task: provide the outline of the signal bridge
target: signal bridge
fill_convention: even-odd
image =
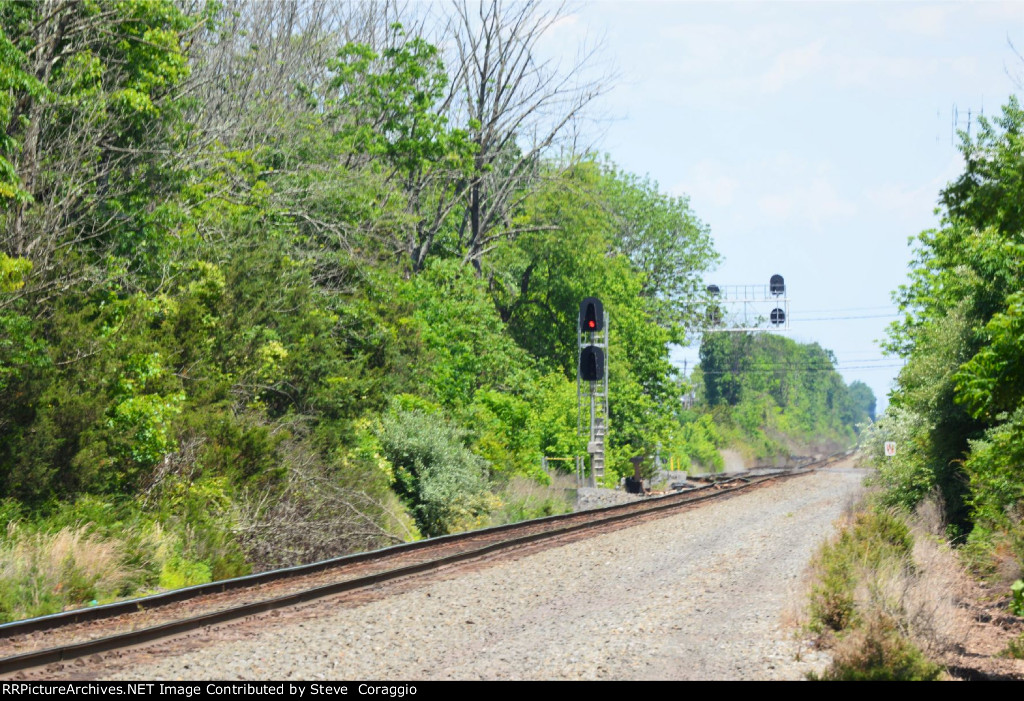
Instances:
[[[713,284],[706,287],[709,299],[707,316],[703,332],[790,331],[789,301],[784,280],[781,275],[773,275],[767,285],[732,285],[722,286]]]

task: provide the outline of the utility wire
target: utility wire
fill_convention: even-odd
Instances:
[[[747,369],[732,371],[704,371],[702,375],[747,374],[773,374],[778,372],[782,372],[798,374],[819,373],[838,372],[844,370],[873,370],[897,368],[905,367],[900,364],[894,364],[892,365],[858,366],[819,368],[789,368],[767,369]]]
[[[893,310],[895,309],[894,305],[887,305],[883,306],[861,307],[847,308],[823,309],[801,310],[807,313],[835,313],[842,312],[865,311]]]
[[[828,321],[839,320],[862,319],[891,318],[895,319],[900,317],[900,314],[881,314],[877,315],[865,315],[847,316],[825,317],[812,317],[808,318],[796,317],[792,317],[791,320],[793,323],[807,321]]]

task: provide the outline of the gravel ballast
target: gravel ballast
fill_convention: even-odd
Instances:
[[[788,619],[801,603],[804,571],[816,547],[833,531],[833,522],[861,489],[864,473],[842,465],[683,512],[578,541],[381,588],[359,603],[324,600],[293,614],[263,617],[218,633],[220,640],[168,644],[135,652],[108,670],[95,669],[95,676],[128,679],[291,679],[408,680],[435,679],[802,679],[808,670],[822,670],[828,659],[796,641]]]

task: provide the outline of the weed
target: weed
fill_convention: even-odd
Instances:
[[[1022,634],[1011,640],[1006,649],[1001,654],[1001,656],[1016,659],[1024,659],[1024,634]]]
[[[841,639],[833,652],[833,665],[821,676],[810,674],[810,679],[833,681],[931,681],[937,679],[943,671],[942,667],[928,660],[923,654],[899,629],[893,620],[885,616],[872,616],[865,624]]]
[[[821,548],[813,563],[807,628],[821,635],[820,642],[833,646],[833,664],[820,679],[839,680],[887,679],[892,680],[936,679],[943,669],[931,661],[956,646],[962,640],[970,623],[958,606],[968,576],[952,551],[935,533],[943,528],[932,513],[910,519],[894,511],[868,509],[847,515],[845,525],[837,536]]]
[[[551,486],[542,485],[526,478],[518,477],[511,479],[500,495],[501,506],[490,514],[491,524],[498,525],[517,522],[534,518],[570,512],[573,508],[575,481],[569,476],[554,476]]]
[[[1017,579],[1010,587],[1012,597],[1010,607],[1011,612],[1018,616],[1024,616],[1024,580]]]
[[[121,549],[115,541],[88,534],[85,527],[65,527],[54,533],[22,534],[16,524],[8,524],[6,541],[0,548],[0,619],[4,621],[59,612],[66,607],[82,605],[94,599],[113,598],[131,581],[133,573],[122,565]]]
[[[838,537],[821,549],[813,565],[815,573],[810,605],[810,627],[816,634],[826,630],[841,631],[858,623],[855,594],[857,584],[863,577],[863,571],[875,568],[883,561],[889,559],[895,560],[908,567],[912,567],[910,556],[912,541],[907,526],[890,512],[863,511],[853,517],[853,524],[841,532]]]

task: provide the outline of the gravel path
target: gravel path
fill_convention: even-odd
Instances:
[[[224,640],[174,654],[146,652],[112,677],[143,679],[731,679],[801,679],[807,670],[823,668],[826,658],[795,643],[785,619],[795,608],[806,563],[862,482],[864,472],[841,466],[640,525],[462,571],[432,576],[395,590],[394,595],[369,597],[360,604],[319,603],[298,620],[266,618],[238,627]]]

